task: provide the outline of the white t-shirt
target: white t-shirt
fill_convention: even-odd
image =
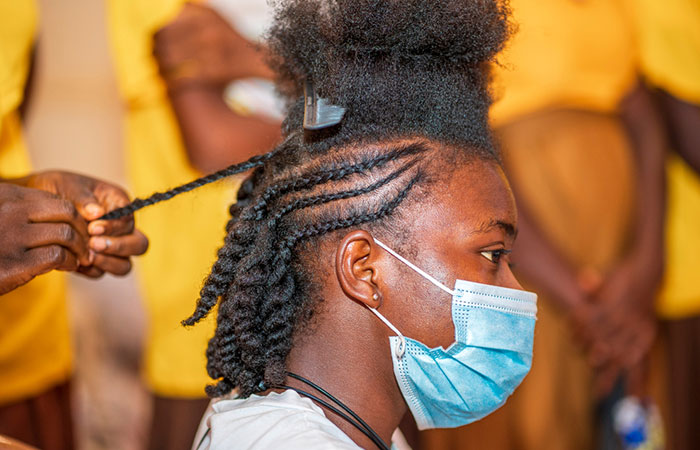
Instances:
[[[361,448],[327,418],[321,408],[308,399],[291,390],[280,393],[271,393],[265,396],[253,395],[246,399],[220,399],[212,402],[202,420],[193,445],[193,450],[226,450],[230,449],[243,450],[321,450],[328,449],[357,450]]]

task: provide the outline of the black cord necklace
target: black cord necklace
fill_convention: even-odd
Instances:
[[[314,395],[300,389],[292,387],[287,385],[281,386],[281,388],[293,390],[299,394],[305,396],[327,408],[334,413],[355,427],[369,438],[380,450],[389,450],[389,448],[373,429],[353,411],[349,407],[322,388],[309,380],[294,373],[288,372],[288,376],[297,380],[311,387],[332,401],[345,411],[344,412],[327,402]]]
[[[329,399],[340,407],[345,413],[328,402],[320,398],[301,389],[292,387],[287,385],[281,385],[279,388],[291,390],[314,401],[328,409],[355,427],[371,440],[380,450],[391,450],[372,428],[358,415],[343,403],[325,390],[309,380],[294,373],[288,372],[288,376],[297,380],[311,387]],[[211,429],[208,428],[198,444],[197,449],[201,447],[205,439],[210,433]]]

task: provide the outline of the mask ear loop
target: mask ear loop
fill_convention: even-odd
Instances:
[[[376,238],[373,240],[381,247],[397,259],[405,264],[439,288],[454,297],[454,291],[448,288],[436,279],[394,251]],[[369,308],[376,316],[388,326],[391,330],[395,332],[399,339],[396,349],[397,358],[401,359],[405,353],[406,345],[405,338],[401,332],[381,314],[374,308]]]
[[[376,243],[385,250],[400,261],[405,264],[412,269],[425,278],[437,287],[444,291],[454,297],[455,292],[444,285],[439,281],[403,257],[390,248],[385,244],[378,240],[379,239],[374,238],[375,243]]]
[[[399,340],[396,346],[396,350],[397,358],[400,359],[402,358],[405,352],[406,345],[405,338],[402,333],[375,308],[368,308],[398,336]]]

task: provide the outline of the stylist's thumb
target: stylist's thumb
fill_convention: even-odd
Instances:
[[[106,211],[92,191],[86,187],[81,189],[77,189],[73,191],[73,198],[69,199],[73,202],[80,215],[88,222],[96,219],[104,215]]]

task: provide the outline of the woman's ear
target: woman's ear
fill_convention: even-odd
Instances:
[[[379,307],[382,296],[378,286],[380,275],[377,264],[379,253],[379,247],[367,231],[357,230],[349,233],[339,243],[336,256],[336,274],[342,290],[349,298],[373,308]]]

